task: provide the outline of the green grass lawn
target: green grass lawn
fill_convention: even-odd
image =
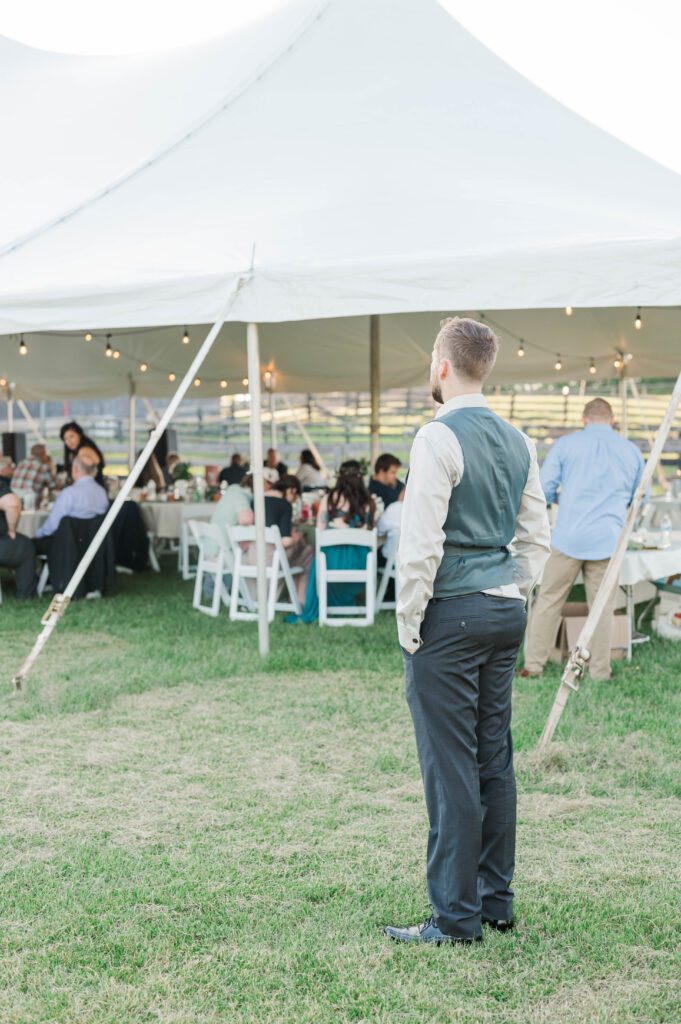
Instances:
[[[2,832],[0,908],[0,1020],[2,1024],[167,1022],[173,1024],[338,1022],[551,1024],[558,1022],[672,1022],[681,1020],[680,853],[681,647],[657,641],[637,650],[632,666],[618,665],[611,683],[588,683],[570,701],[554,745],[543,757],[534,749],[559,679],[555,668],[543,682],[517,682],[514,713],[520,800],[516,887],[518,930],[471,948],[399,947],[382,938],[383,923],[415,923],[427,914],[424,876],[425,812],[393,621],[385,614],[371,631],[274,624],[270,659],[258,662],[254,626],[206,618],[190,609],[190,588],[169,569],[162,577],[123,578],[116,598],[72,605],[22,694],[12,692],[10,678],[31,645],[43,606],[19,606],[8,596],[2,606]]]

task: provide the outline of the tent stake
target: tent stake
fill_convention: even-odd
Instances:
[[[250,442],[251,470],[253,479],[254,509],[256,540],[257,591],[259,652],[261,657],[266,657],[269,652],[269,627],[267,615],[267,594],[264,485],[260,367],[258,324],[248,323],[247,328],[248,375],[250,398]]]
[[[630,507],[615,548],[575,647],[571,653],[561,679],[560,685],[539,742],[539,748],[543,749],[550,743],[563,711],[571,690],[577,691],[581,680],[588,666],[592,638],[619,578],[620,570],[631,532],[643,499],[652,479],[681,401],[681,376],[680,372],[664,417],[659,427],[640,481]]]
[[[20,689],[68,605],[135,483],[140,473],[174,414],[213,345],[243,285],[247,278],[240,278],[232,290],[219,319],[214,323],[167,407],[153,431],[96,533],[63,593],[55,595],[46,615],[42,618],[43,629],[37,638],[31,651],[13,678],[15,688]]]

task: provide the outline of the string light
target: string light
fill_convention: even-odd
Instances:
[[[19,355],[24,356],[28,353],[28,348],[26,344],[22,335],[20,339],[19,350]]]
[[[113,355],[113,350],[110,344],[111,343],[107,341],[106,349],[105,350],[105,354],[107,358],[111,358]]]
[[[565,315],[567,316],[571,316],[573,312],[573,308],[570,306],[566,306],[565,309]]]
[[[566,397],[570,394],[570,390],[569,386],[565,385],[562,389],[562,395]]]
[[[221,379],[220,382],[220,386],[223,390],[224,389],[228,387],[228,381],[225,379]]]
[[[521,338],[518,348],[517,352],[517,356],[521,358],[525,355],[524,341]]]
[[[249,382],[247,377],[242,379],[242,384],[244,387],[248,387]]]
[[[6,387],[8,382],[6,378],[2,377],[0,377],[0,387]]]
[[[173,383],[176,379],[176,375],[173,371],[168,374],[168,380]]]
[[[634,323],[635,329],[640,330],[642,327],[642,322],[641,311],[640,307],[637,307],[637,314]]]
[[[561,359],[560,354],[557,354],[556,359],[554,366],[555,370],[558,371],[562,369],[562,363]]]
[[[199,377],[196,377],[193,382],[193,383],[195,387],[199,387],[201,385],[201,381]]]
[[[85,343],[86,342],[91,342],[93,338],[93,336],[90,332],[86,332],[84,336]]]
[[[143,373],[147,372],[148,368],[149,368],[147,363],[146,362],[142,362],[139,366],[139,370]]]
[[[187,328],[186,327],[184,333],[182,337],[182,343],[187,346],[190,342],[190,336]]]
[[[114,349],[113,354],[113,358],[116,360],[120,358],[120,352],[118,349]]]
[[[623,365],[622,360],[618,354],[613,363],[614,368],[616,369],[620,369]]]
[[[597,371],[597,369],[593,358],[591,358],[589,369],[590,374],[594,375]]]

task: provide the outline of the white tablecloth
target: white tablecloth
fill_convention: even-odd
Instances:
[[[30,538],[35,538],[37,532],[47,519],[49,514],[47,511],[38,510],[34,511],[22,511],[19,523],[18,532]]]
[[[619,586],[632,586],[639,582],[654,580],[667,577],[681,572],[681,547],[674,547],[663,550],[653,549],[628,550],[625,554],[619,577]]]
[[[140,502],[139,507],[148,531],[153,532],[158,538],[171,539],[179,539],[181,530],[182,519],[209,519],[216,507],[215,502],[156,502]]]

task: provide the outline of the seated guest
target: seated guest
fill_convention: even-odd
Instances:
[[[369,484],[369,492],[382,500],[383,508],[387,509],[389,505],[398,500],[400,494],[404,488],[404,484],[397,479],[397,472],[401,465],[401,461],[396,456],[386,453],[379,456],[375,463],[374,472]]]
[[[303,491],[299,481],[295,476],[286,474],[278,479],[265,494],[265,522],[267,527],[276,525],[281,533],[283,545],[286,550],[289,564],[303,569],[302,573],[293,577],[301,604],[305,599],[310,569],[314,556],[314,551],[304,538],[292,525],[293,504]]]
[[[246,475],[247,471],[243,463],[242,456],[238,453],[234,453],[231,458],[230,465],[222,469],[218,478],[219,483],[225,482],[229,485],[239,484]]]
[[[310,489],[325,488],[326,483],[320,467],[311,450],[305,449],[301,453],[299,466],[296,475],[303,489]]]
[[[376,506],[364,483],[360,465],[356,460],[348,460],[341,465],[335,487],[321,499],[317,522],[317,530],[345,528],[370,530],[374,528]],[[325,555],[329,569],[365,569],[368,548],[343,544],[327,549]],[[308,623],[316,621],[320,615],[316,579],[316,562],[312,562],[303,613],[299,618],[289,617],[287,621],[302,621]],[[350,605],[365,587],[362,583],[329,584],[327,591],[327,600],[329,606]]]
[[[391,503],[383,512],[378,520],[377,527],[378,536],[386,538],[379,552],[387,563],[397,548],[399,541],[401,526],[403,506],[406,488],[402,488],[397,500]]]
[[[173,475],[173,469],[181,460],[179,454],[176,452],[168,452],[165,458],[165,462],[163,468],[163,476],[166,489],[171,489],[174,487],[175,479]]]
[[[637,446],[614,431],[613,409],[605,399],[595,398],[586,405],[583,412],[584,429],[559,438],[550,448],[540,472],[541,483],[547,503],[558,501],[558,518],[551,537],[551,553],[545,565],[538,596],[529,621],[524,667],[519,674],[524,677],[541,675],[555,639],[564,604],[580,571],[583,575],[588,605],[592,605],[614,549],[643,471],[643,459]],[[592,639],[589,672],[592,679],[609,679],[611,674],[611,626],[617,591],[615,587]]]
[[[36,548],[40,554],[48,554],[52,535],[55,533],[62,519],[67,516],[80,519],[88,519],[105,514],[109,507],[109,501],[105,489],[96,482],[98,465],[79,454],[73,461],[72,468],[73,484],[65,488],[58,496],[48,518],[37,533]]]
[[[8,456],[1,456],[0,461],[0,566],[14,570],[16,579],[16,595],[18,599],[29,599],[35,596],[36,586],[36,574],[35,570],[36,554],[32,541],[27,537],[17,532],[21,511],[21,500],[11,491],[11,482],[14,469],[13,460]]]
[[[264,463],[265,468],[275,469],[280,477],[288,472],[288,466],[281,461],[280,462],[278,451],[273,448],[268,449],[267,457]]]
[[[240,483],[230,485],[221,497],[214,510],[211,517],[211,522],[224,530],[228,527],[239,525],[245,526],[252,525],[254,521],[252,506],[253,499],[252,492],[252,477],[248,475],[243,477]]]
[[[29,457],[20,461],[14,472],[13,481],[13,487],[15,491],[34,491],[37,496],[41,494],[44,488],[53,489],[56,483],[56,476],[54,462],[48,454],[44,444],[34,444],[30,450]]]
[[[76,421],[71,421],[61,426],[60,437],[64,443],[64,467],[70,482],[73,478],[72,473],[73,461],[82,448],[88,448],[93,454],[96,465],[96,482],[104,486],[103,470],[105,465],[104,457],[95,442],[84,434],[82,427]],[[91,457],[88,461],[94,461]]]

